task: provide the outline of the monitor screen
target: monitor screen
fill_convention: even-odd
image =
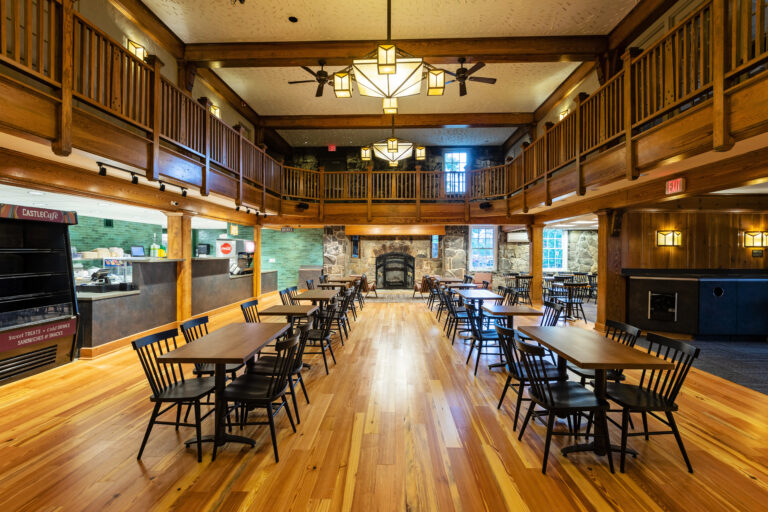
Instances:
[[[144,257],[145,255],[145,251],[143,246],[131,246],[131,250],[130,250],[132,258],[133,257]]]

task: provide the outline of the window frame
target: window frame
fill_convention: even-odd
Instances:
[[[542,233],[542,270],[545,272],[562,272],[568,270],[568,237],[569,230],[554,228],[551,229],[545,228]],[[561,267],[547,267],[544,263],[554,258],[548,258],[545,253],[549,250],[555,250],[558,248],[554,248],[547,247],[547,242],[546,232],[560,231],[561,241],[561,248],[562,253],[561,258]]]
[[[495,272],[498,267],[498,228],[494,225],[469,225],[468,250],[468,270],[474,272]],[[478,268],[473,265],[473,258],[475,250],[487,250],[487,247],[483,247],[475,248],[473,245],[473,229],[489,229],[493,232],[492,241],[492,249],[493,264],[491,268],[485,267]]]
[[[350,257],[358,260],[360,257],[360,239],[359,235],[351,235],[350,239],[351,243],[350,250],[351,248]]]
[[[430,259],[440,259],[440,235],[430,235]]]
[[[471,151],[462,147],[443,150],[443,172],[445,176],[444,181],[445,190],[446,194],[452,194],[457,195],[466,194],[468,186],[468,176],[471,158]],[[467,155],[463,173],[465,178],[463,182],[458,181],[454,182],[449,181],[449,176],[453,176],[448,174],[447,156],[454,153]],[[455,184],[456,188],[452,188]]]

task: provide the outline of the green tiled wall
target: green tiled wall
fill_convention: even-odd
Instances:
[[[159,225],[114,220],[112,228],[104,226],[104,219],[84,216],[78,216],[78,224],[70,227],[70,235],[71,245],[77,248],[79,252],[91,250],[100,247],[121,247],[129,255],[131,246],[144,246],[146,255],[149,255],[149,247],[153,240],[153,234],[156,234],[156,242],[161,245],[163,228]]]
[[[210,254],[214,254],[216,248],[215,241],[221,234],[225,234],[228,232],[224,229],[217,230],[215,229],[192,229],[192,244],[193,254],[195,254],[196,256],[197,244],[202,243],[206,243],[210,245]]]
[[[278,288],[283,289],[287,287],[298,285],[298,270],[301,265],[312,265],[323,266],[323,229],[297,229],[293,232],[284,232],[268,229],[262,229],[261,251],[262,271],[278,270]],[[275,259],[275,263],[269,263],[271,258]]]

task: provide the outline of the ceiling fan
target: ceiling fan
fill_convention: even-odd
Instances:
[[[489,84],[495,84],[497,80],[494,78],[471,76],[476,72],[484,67],[485,63],[481,62],[477,62],[469,69],[465,68],[464,64],[466,60],[463,56],[459,60],[461,67],[454,72],[444,71],[448,74],[455,77],[455,80],[451,80],[445,83],[447,85],[453,82],[458,82],[459,86],[460,96],[465,96],[467,93],[467,88],[466,83],[467,79],[477,82]]]
[[[318,85],[315,96],[320,97],[323,95],[324,87],[329,81],[329,73],[323,70],[325,63],[324,59],[319,61],[321,69],[316,72],[306,66],[301,66],[301,68],[311,74],[315,79],[309,80],[289,81],[288,84],[296,84],[317,82]]]

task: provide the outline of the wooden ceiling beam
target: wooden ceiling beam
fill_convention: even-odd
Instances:
[[[465,56],[470,62],[481,61],[488,63],[503,62],[549,62],[593,60],[608,49],[607,37],[599,35],[582,36],[518,37],[494,37],[439,39],[408,39],[392,41],[402,50],[423,58],[431,64],[457,64],[458,57]],[[353,41],[258,42],[242,43],[216,43],[186,44],[185,59],[204,67],[277,67],[315,65],[322,59],[329,65],[349,65],[353,60],[369,54],[381,41],[373,40]]]
[[[140,0],[109,0],[111,4],[127,18],[141,28],[144,33],[169,52],[175,59],[183,59],[185,50],[185,43]]]
[[[480,127],[498,127],[526,125],[533,121],[533,113],[447,113],[443,114],[397,114],[396,119],[397,128],[437,128],[453,126]],[[392,115],[365,114],[363,115],[309,115],[287,116],[260,116],[261,126],[274,129],[338,129],[385,128],[391,127]]]
[[[547,115],[549,111],[571,94],[573,93],[575,88],[595,69],[595,61],[594,59],[581,64],[566,78],[534,112],[534,119],[536,123]]]

